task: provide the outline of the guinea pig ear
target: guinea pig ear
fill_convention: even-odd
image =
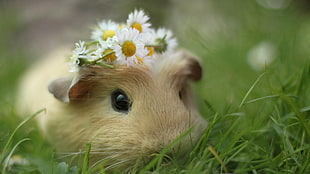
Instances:
[[[94,83],[93,84],[91,80],[84,79],[80,79],[76,81],[73,81],[70,88],[68,92],[69,100],[72,101],[76,101],[85,99],[89,94],[90,92],[90,90]]]
[[[53,81],[48,85],[48,89],[50,93],[54,95],[54,97],[60,101],[65,102],[63,103],[68,103],[69,101],[68,91],[69,91],[72,82],[72,78],[60,78]]]
[[[88,94],[89,87],[88,83],[86,81],[78,79],[70,78],[60,78],[51,82],[48,87],[49,92],[53,94],[55,98],[62,102],[67,103],[68,103],[74,100],[81,99],[87,92]]]
[[[175,52],[174,56],[175,56],[173,61],[174,63],[170,65],[172,65],[176,68],[177,72],[176,72],[178,76],[185,76],[194,81],[199,81],[202,77],[202,67],[200,61],[200,59],[196,56],[188,51],[184,50],[179,50]]]

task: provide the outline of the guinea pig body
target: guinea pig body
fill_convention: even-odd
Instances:
[[[103,164],[107,170],[113,170],[128,171],[134,167],[149,161],[186,131],[191,130],[177,145],[171,148],[170,153],[182,153],[190,151],[197,141],[207,125],[206,121],[202,118],[196,106],[188,83],[190,80],[197,81],[201,76],[201,68],[198,59],[186,51],[180,50],[173,53],[159,55],[158,60],[151,68],[144,65],[139,65],[127,67],[126,65],[115,65],[115,69],[97,65],[81,67],[78,74],[67,73],[67,69],[63,60],[60,55],[54,55],[35,66],[25,77],[22,81],[19,104],[21,112],[27,110],[32,113],[45,107],[47,112],[40,114],[37,118],[40,128],[44,135],[60,154],[73,154],[85,150],[86,144],[91,143],[90,161],[91,165]]]

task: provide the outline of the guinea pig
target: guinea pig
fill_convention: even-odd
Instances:
[[[115,69],[98,65],[82,67],[76,75],[69,74],[63,58],[64,52],[58,51],[31,68],[22,80],[18,104],[21,112],[33,113],[45,107],[47,112],[39,114],[36,120],[43,134],[56,149],[59,154],[74,154],[80,152],[85,152],[86,143],[92,144],[89,159],[91,165],[102,164],[106,170],[129,171],[135,166],[142,166],[154,158],[154,154],[158,154],[185,132],[191,130],[177,144],[170,149],[169,153],[185,153],[190,151],[198,140],[206,127],[207,123],[200,114],[195,103],[189,82],[201,80],[202,68],[197,57],[185,50],[177,50],[168,54],[159,55],[158,61],[152,69],[143,65],[127,67],[126,65],[115,65]]]

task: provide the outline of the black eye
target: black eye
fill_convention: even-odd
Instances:
[[[131,103],[127,95],[121,90],[118,90],[114,91],[111,95],[111,97],[112,107],[115,111],[124,113],[128,113],[131,107]]]

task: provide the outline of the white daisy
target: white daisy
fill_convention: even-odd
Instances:
[[[76,46],[74,50],[73,49],[73,54],[69,59],[68,65],[70,69],[69,71],[72,72],[77,72],[79,69],[80,60],[78,59],[82,58],[87,59],[90,57],[87,55],[89,52],[89,51],[86,46],[84,41],[80,41],[74,45],[76,45]]]
[[[117,45],[116,39],[108,38],[107,41],[99,40],[99,43],[96,44],[96,46],[93,51],[88,53],[88,60],[95,61],[104,61],[109,63],[115,61],[116,59],[115,50],[110,47]]]
[[[109,37],[105,42],[105,44],[106,48],[110,48],[118,44],[118,42],[119,42],[117,37],[115,36],[111,37]]]
[[[155,44],[161,46],[161,48],[156,48],[155,50],[159,52],[170,52],[176,48],[178,44],[176,38],[173,37],[173,35],[172,31],[169,30],[164,28],[159,28],[155,33]]]
[[[134,65],[135,64],[141,63],[148,53],[148,51],[145,47],[145,46],[141,41],[140,39],[141,35],[140,35],[138,30],[130,28],[129,29],[125,28],[118,32],[117,31],[116,37],[118,38],[119,44],[111,48],[115,49],[116,55],[116,56],[120,62],[120,64]]]
[[[155,31],[152,29],[150,29],[149,32],[145,33],[142,33],[141,36],[141,41],[144,43],[146,48],[147,48],[148,52],[147,56],[149,56],[153,58],[155,53],[155,50],[154,45],[156,48],[155,42],[156,38],[155,37]]]
[[[89,51],[86,46],[85,43],[85,41],[81,41],[81,40],[77,43],[75,43],[75,47],[76,46],[74,50],[73,51],[73,56],[75,56],[79,58],[84,58],[83,56],[87,54]]]
[[[149,29],[151,25],[152,24],[148,23],[149,17],[146,15],[145,14],[143,10],[135,10],[135,11],[129,14],[127,21],[127,25],[129,28],[133,28],[137,29],[140,33],[144,32],[148,32]]]
[[[91,39],[96,40],[106,40],[111,37],[115,36],[116,33],[119,28],[119,25],[116,23],[110,20],[106,21],[107,20],[102,20],[102,21],[98,23],[98,27],[92,32]]]
[[[93,51],[88,53],[88,55],[89,59],[94,60],[101,58],[102,58],[102,56],[106,47],[102,45],[99,43],[96,45],[96,49]]]
[[[79,63],[80,63],[79,59],[71,57],[70,57],[68,62],[67,63],[67,64],[69,68],[69,72],[77,72],[79,69]]]
[[[117,59],[114,48],[115,48],[116,45],[118,45],[118,40],[116,36],[114,36],[109,38],[105,41],[99,41],[100,45],[100,50],[96,50],[99,52],[101,52],[101,57],[104,56],[103,59],[104,60],[109,63],[115,61]]]

